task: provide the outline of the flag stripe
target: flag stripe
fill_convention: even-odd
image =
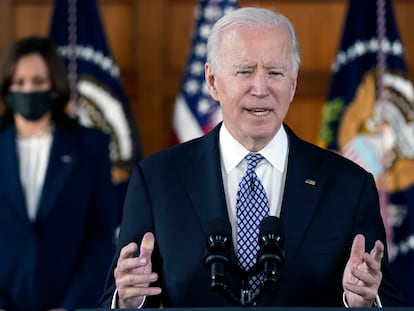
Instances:
[[[197,12],[195,22],[195,26],[192,33],[191,46],[180,92],[176,98],[173,120],[173,128],[178,142],[183,142],[201,136],[209,131],[221,121],[221,113],[219,104],[209,96],[204,77],[204,65],[206,61],[206,50],[207,38],[213,24],[222,16],[238,7],[236,0],[200,0],[197,7]]]

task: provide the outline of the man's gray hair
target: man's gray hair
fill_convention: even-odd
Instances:
[[[217,21],[211,30],[207,43],[207,60],[211,65],[214,71],[218,70],[220,61],[219,57],[221,38],[223,32],[234,26],[261,26],[265,27],[278,25],[282,24],[286,26],[290,34],[293,69],[297,74],[300,64],[299,45],[293,25],[287,17],[273,10],[262,8],[244,7],[226,14]]]

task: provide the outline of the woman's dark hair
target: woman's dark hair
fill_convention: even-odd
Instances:
[[[54,100],[54,104],[52,108],[52,118],[55,122],[66,121],[70,118],[64,110],[69,101],[70,90],[69,89],[68,75],[66,65],[63,59],[58,53],[56,48],[52,41],[45,37],[31,36],[15,41],[6,51],[3,58],[0,69],[0,99],[5,109],[3,114],[0,119],[0,130],[5,128],[9,124],[14,122],[13,113],[5,104],[5,99],[10,89],[15,71],[16,65],[20,58],[32,54],[39,54],[45,62],[48,70],[51,84],[51,90]]]

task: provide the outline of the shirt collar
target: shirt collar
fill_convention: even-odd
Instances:
[[[246,148],[239,143],[228,131],[224,123],[223,123],[220,129],[219,140],[221,156],[226,174],[232,171],[244,158],[249,152]],[[286,132],[283,125],[282,125],[274,137],[263,149],[258,152],[275,168],[282,173],[284,172],[288,151],[288,140]]]

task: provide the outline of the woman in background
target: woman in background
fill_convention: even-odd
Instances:
[[[101,293],[108,267],[113,256],[114,246],[113,239],[116,215],[115,195],[110,173],[109,136],[97,130],[83,127],[65,113],[69,98],[69,90],[66,67],[53,45],[47,38],[29,37],[17,41],[6,51],[0,71],[0,112],[0,200],[0,309],[18,311],[42,311],[56,309],[70,309],[94,307]]]

